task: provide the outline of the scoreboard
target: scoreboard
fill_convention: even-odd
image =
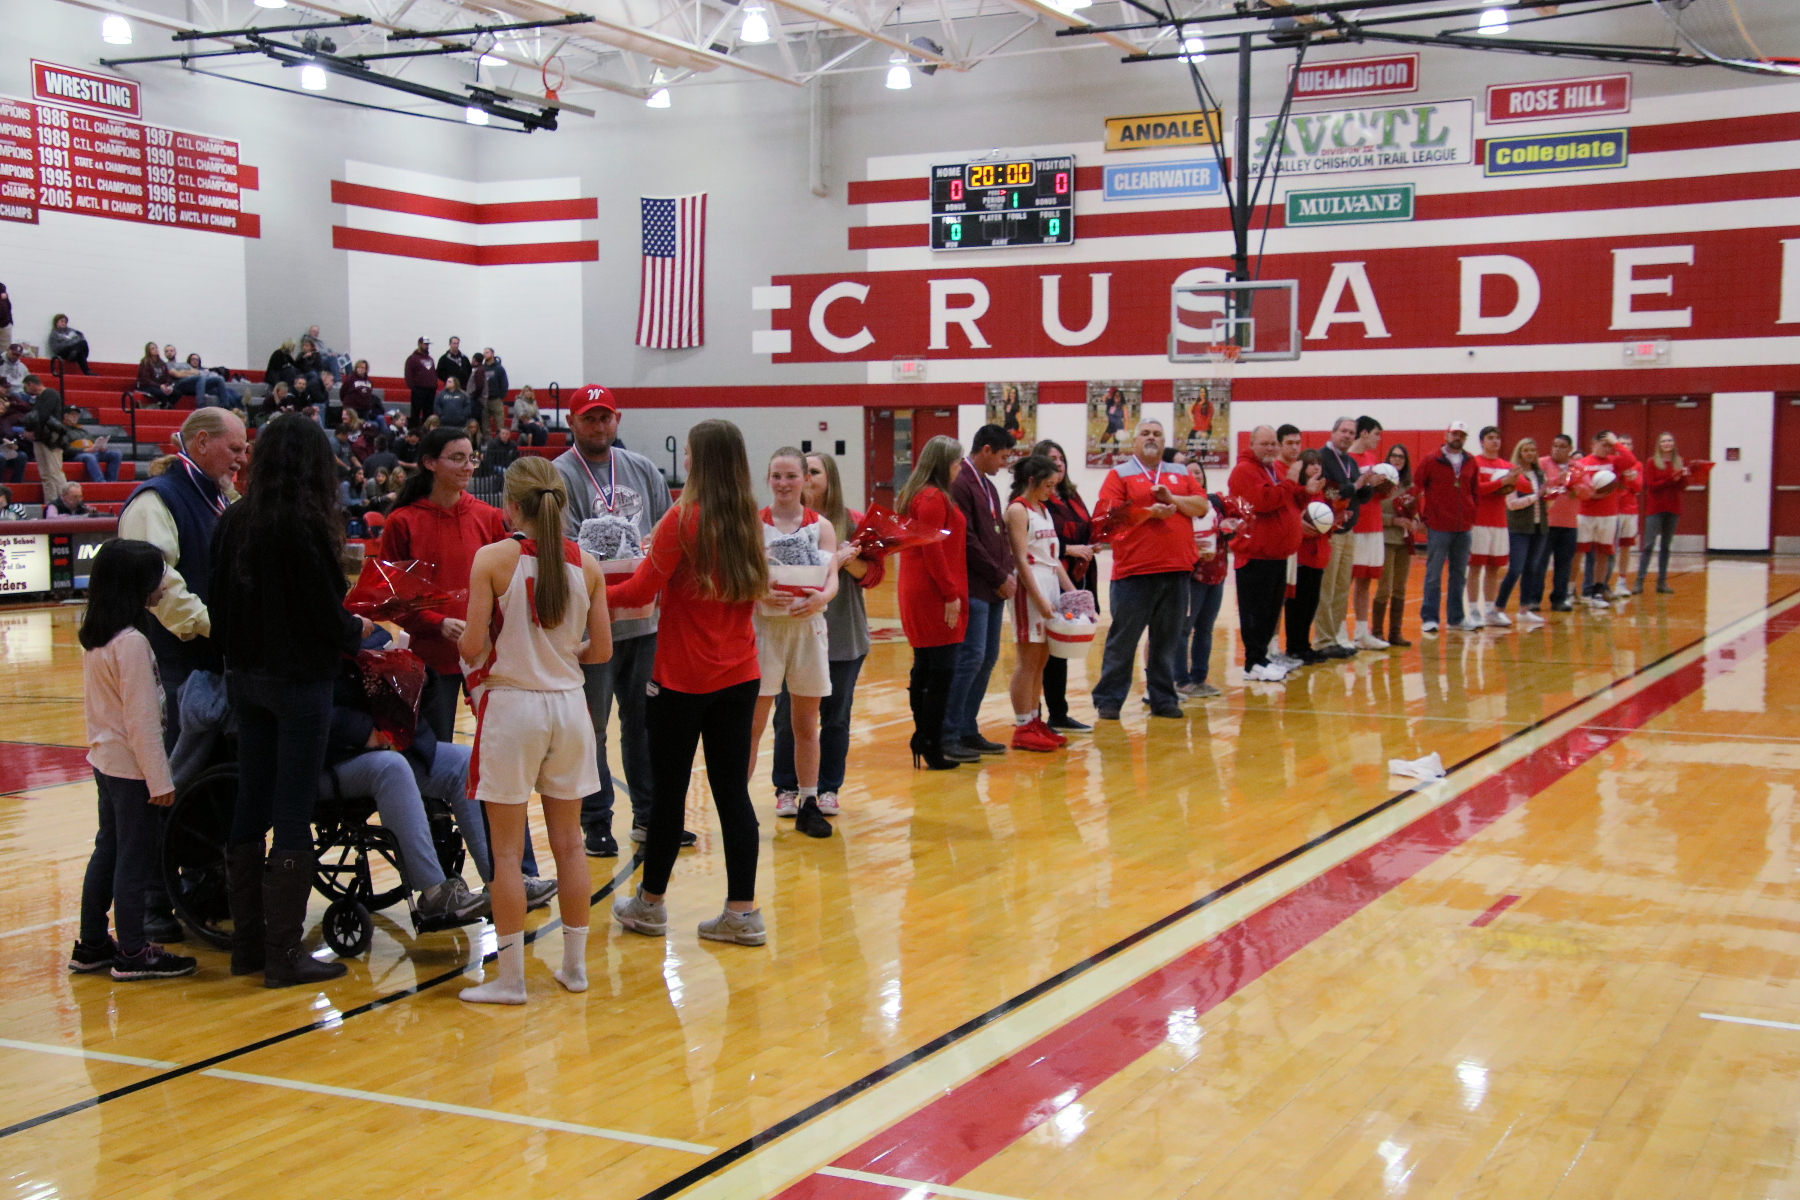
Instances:
[[[1073,244],[1074,236],[1075,165],[1073,156],[1011,161],[993,161],[935,166],[932,170],[930,243],[932,250],[949,250]]]

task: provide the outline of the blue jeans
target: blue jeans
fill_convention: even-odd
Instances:
[[[623,776],[617,779],[631,806],[634,826],[648,826],[653,794],[650,777],[649,744],[644,715],[656,647],[655,633],[614,641],[612,658],[603,664],[583,664],[584,691],[595,732],[596,758],[601,790],[583,797],[581,821],[585,832],[592,834],[611,832],[615,799],[615,779],[607,759],[607,729],[614,702],[618,705],[621,725],[620,748]]]
[[[117,482],[123,453],[115,449],[108,448],[102,451],[89,451],[74,453],[69,456],[83,464],[88,482],[102,480],[102,460],[104,464],[104,482]]]
[[[1520,603],[1523,608],[1536,607],[1542,599],[1549,540],[1547,534],[1522,534],[1514,532],[1509,534],[1509,552],[1508,569],[1496,595],[1496,609],[1504,610],[1516,582],[1520,588]]]
[[[828,662],[832,693],[820,701],[820,756],[818,787],[820,793],[840,791],[843,786],[849,745],[854,691],[864,659],[860,658]],[[797,791],[799,786],[794,760],[794,738],[792,730],[790,697],[785,685],[777,699],[774,712],[774,761],[771,780],[776,790]]]
[[[273,829],[272,851],[313,853],[311,822],[319,774],[323,769],[333,690],[332,680],[300,682],[250,672],[227,670],[227,694],[238,722],[239,789],[229,840],[230,846],[259,841],[267,830]]]
[[[944,740],[954,743],[966,738],[981,736],[977,721],[979,710],[986,693],[992,670],[998,659],[1002,628],[1005,620],[1005,601],[989,602],[969,597],[969,619],[964,640],[958,650],[944,727]]]
[[[125,954],[136,953],[144,948],[143,924],[147,886],[155,872],[161,825],[155,818],[145,780],[110,777],[95,769],[100,822],[82,887],[79,935],[84,945],[102,947],[107,939],[107,912],[113,909],[117,945]]]
[[[1552,606],[1570,601],[1570,587],[1573,562],[1577,547],[1577,530],[1573,527],[1560,527],[1552,526],[1547,531],[1545,552],[1552,565],[1552,587],[1550,598]]]
[[[1461,624],[1464,619],[1464,595],[1472,538],[1470,531],[1450,532],[1428,530],[1426,571],[1421,604],[1421,623],[1438,623],[1439,617],[1443,570],[1447,560],[1449,565],[1448,600],[1449,624]]]
[[[174,394],[178,396],[196,396],[197,407],[208,406],[204,396],[211,396],[213,404],[222,405],[226,402],[225,384],[222,378],[209,372],[203,374],[186,376],[175,381]]]
[[[1153,710],[1179,706],[1180,699],[1174,690],[1175,662],[1185,647],[1188,572],[1150,573],[1112,580],[1110,586],[1111,623],[1105,643],[1100,679],[1092,689],[1096,709],[1116,713],[1122,706],[1132,684],[1137,643],[1148,628],[1149,640],[1146,663],[1147,695]]]
[[[373,797],[384,828],[392,832],[398,844],[407,885],[417,893],[436,885],[445,879],[432,838],[422,796],[449,802],[469,855],[484,882],[492,878],[482,805],[468,796],[467,779],[472,747],[438,742],[428,775],[420,782],[409,759],[397,751],[370,751],[342,762],[320,776],[318,798],[347,797]]]
[[[29,460],[28,455],[22,452],[15,454],[11,459],[0,459],[0,481],[11,484],[24,482],[26,465]]]
[[[1215,624],[1224,596],[1225,584],[1203,584],[1190,579],[1187,618],[1191,632],[1187,669],[1182,669],[1179,648],[1175,682],[1179,685],[1198,685],[1208,682],[1208,677]]]

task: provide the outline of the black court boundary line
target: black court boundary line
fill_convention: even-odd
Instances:
[[[666,1200],[939,1051],[963,1039],[1183,919],[1210,906],[1312,850],[1339,837],[1417,794],[1420,788],[1409,788],[1274,858],[1001,1003],[731,1147],[643,1195],[638,1200]],[[1620,686],[1703,644],[1715,631],[1710,631],[1567,705],[1446,768],[1447,776],[1493,754],[1518,738],[1535,731],[1607,691]],[[1765,625],[1771,610],[1800,594],[1797,588],[1744,615],[1764,617]]]
[[[337,1028],[350,1019],[376,1011],[462,977],[468,972],[470,964],[465,964],[457,969],[372,1000],[329,1018],[307,1024],[209,1057],[16,1123],[0,1129],[0,1140],[62,1118],[210,1068],[227,1061],[274,1046],[313,1032]],[[635,854],[619,873],[590,898],[590,908],[622,885],[640,865],[642,858]],[[561,923],[558,917],[525,934],[525,944],[530,944],[558,928]],[[483,956],[482,964],[489,963],[497,959],[497,953]]]

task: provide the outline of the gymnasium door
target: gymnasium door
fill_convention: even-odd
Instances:
[[[1800,394],[1778,395],[1776,401],[1771,534],[1776,553],[1800,552]]]
[[[1549,457],[1553,438],[1562,431],[1562,396],[1550,397],[1504,398],[1500,401],[1498,423],[1502,437],[1502,456],[1509,458],[1520,439],[1528,437],[1534,440],[1541,456]]]
[[[1672,432],[1684,459],[1706,459],[1711,449],[1710,395],[1693,396],[1613,397],[1582,397],[1578,453],[1586,454],[1593,434],[1606,429],[1632,438],[1636,456],[1645,460],[1654,452],[1655,440],[1662,432]],[[1683,498],[1683,513],[1677,527],[1677,536],[1702,539],[1694,548],[1703,550],[1708,529],[1708,496],[1706,487],[1690,486]]]
[[[896,495],[911,474],[917,449],[936,436],[945,435],[955,438],[958,434],[958,418],[956,408],[871,408],[866,410],[865,444],[867,468],[867,505],[879,504],[891,509]]]

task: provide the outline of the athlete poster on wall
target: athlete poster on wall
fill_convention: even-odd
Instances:
[[[1187,379],[1173,381],[1174,426],[1169,444],[1209,469],[1229,466],[1231,449],[1229,419],[1231,383],[1227,379]]]
[[[1013,436],[1019,456],[1025,454],[1038,439],[1037,428],[1037,382],[1008,382],[1004,383],[988,383],[985,388],[985,421],[1002,427]]]
[[[1141,414],[1142,382],[1112,380],[1108,381],[1090,381],[1087,386],[1087,432],[1086,463],[1089,468],[1108,469],[1130,455],[1132,434]]]

